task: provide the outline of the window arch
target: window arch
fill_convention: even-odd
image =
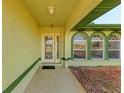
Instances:
[[[87,39],[85,35],[84,37],[84,35],[80,33],[76,33],[73,37],[72,41],[73,49],[72,48],[73,54],[73,58],[75,59],[80,58],[84,58],[85,59],[87,55],[86,56],[87,48]]]
[[[117,33],[112,32],[111,34],[110,32],[109,39],[108,54],[108,57],[111,59],[120,59],[120,35],[121,34]]]
[[[96,33],[92,35],[91,40],[91,58],[97,59],[101,59],[104,58],[104,40],[103,35],[99,33]]]

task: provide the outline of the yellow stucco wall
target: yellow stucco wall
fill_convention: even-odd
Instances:
[[[2,31],[3,37],[3,47],[2,45],[3,51],[3,72],[3,76],[2,74],[3,80],[3,90],[9,86],[13,81],[17,79],[17,77],[21,74],[32,64],[40,57],[40,37],[40,33],[39,28],[36,22],[32,16],[29,11],[22,2],[21,0],[3,0],[3,33]]]

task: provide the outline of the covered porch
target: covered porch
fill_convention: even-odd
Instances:
[[[2,63],[3,69],[3,93],[31,93],[31,91],[37,93],[47,93],[53,89],[53,93],[58,93],[59,89],[63,93],[64,93],[64,88],[67,92],[65,93],[84,93],[86,92],[76,78],[71,72],[68,67],[76,66],[80,66],[84,67],[87,66],[91,67],[102,66],[115,66],[120,67],[121,65],[120,45],[121,37],[121,24],[98,24],[94,23],[94,20],[103,15],[120,4],[122,2],[119,0],[60,0],[45,0],[47,1],[41,0],[3,0],[2,4],[3,10],[3,15],[2,19],[3,19],[2,25],[3,27],[2,31],[3,37],[3,48],[2,46],[3,54],[3,65]],[[60,86],[62,82],[63,86],[55,90],[54,86],[51,87],[51,90],[46,90],[43,85],[47,82],[49,78],[51,78],[49,82],[56,83],[55,86],[57,86],[58,82]],[[44,66],[55,66],[56,69],[54,71],[50,70],[44,70],[42,74],[41,68]],[[65,79],[61,78],[57,80],[52,80],[58,77],[57,74],[61,77],[65,74]],[[37,83],[39,87],[34,86],[34,90],[30,90],[33,89],[31,84]],[[42,79],[42,84],[36,79]],[[64,87],[65,86],[72,85],[68,91],[68,87]],[[37,91],[37,88],[41,88],[42,85],[43,87]],[[50,74],[54,77],[49,77]],[[45,76],[45,74],[47,78],[43,79]],[[33,77],[35,79],[33,82]],[[67,85],[66,84],[67,80],[68,81]],[[28,86],[30,89],[28,91]],[[58,73],[58,69],[60,72]]]

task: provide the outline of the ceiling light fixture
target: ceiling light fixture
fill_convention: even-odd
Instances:
[[[48,6],[48,12],[51,16],[52,15],[55,13],[55,7],[53,6]]]

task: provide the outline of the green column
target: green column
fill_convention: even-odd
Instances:
[[[105,60],[108,60],[108,54],[109,42],[107,36],[105,39],[105,43],[104,47],[105,47],[104,51],[105,55]]]
[[[91,60],[91,38],[88,38],[87,43],[87,60]]]

